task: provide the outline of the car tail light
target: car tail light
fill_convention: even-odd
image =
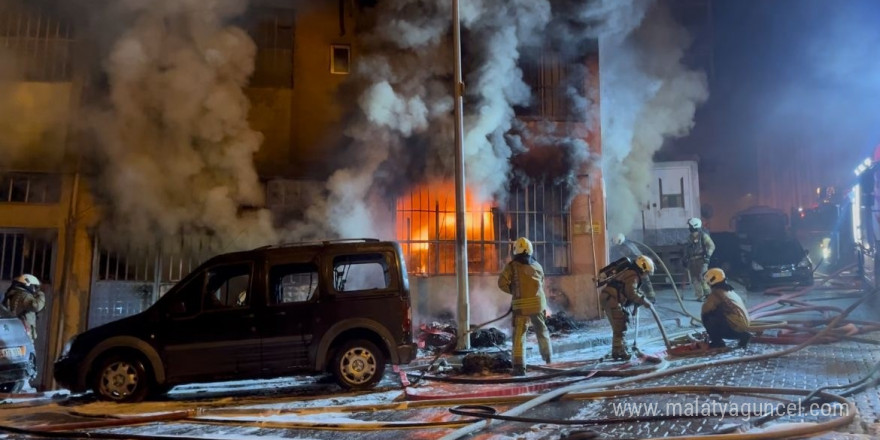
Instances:
[[[403,333],[408,337],[410,336],[412,329],[412,312],[409,301],[402,301],[401,303],[404,310],[403,316],[405,317],[402,326]]]

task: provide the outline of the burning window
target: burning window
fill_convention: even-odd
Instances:
[[[468,273],[498,273],[509,259],[513,241],[520,236],[527,236],[534,244],[535,256],[544,267],[547,274],[563,274],[569,271],[570,233],[570,217],[567,207],[568,199],[562,190],[541,185],[513,188],[504,206],[475,202],[469,191],[465,216],[468,244]],[[433,275],[455,274],[455,206],[454,185],[449,182],[415,186],[411,191],[398,199],[396,209],[396,223],[397,239],[402,245],[410,273]]]

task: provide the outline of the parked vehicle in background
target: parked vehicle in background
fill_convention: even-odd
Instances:
[[[36,374],[35,362],[36,358],[33,342],[28,335],[21,320],[0,304],[0,393],[15,393],[21,391]]]
[[[184,383],[266,378],[330,371],[343,389],[368,389],[381,379],[387,362],[406,365],[414,358],[409,283],[400,244],[368,238],[268,247],[217,256],[199,266],[148,309],[141,313],[85,331],[68,342],[55,365],[54,375],[58,383],[76,393],[91,389],[102,399],[117,401],[137,401],[166,392],[173,386]]]
[[[710,264],[725,270],[730,278],[740,282],[749,290],[753,291],[776,285],[812,285],[814,266],[808,251],[803,247],[795,236],[787,231],[788,217],[783,211],[763,206],[756,206],[740,212],[731,220],[734,233],[720,233],[713,236],[716,246],[716,251]]]

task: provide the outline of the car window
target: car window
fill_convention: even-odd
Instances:
[[[363,254],[336,256],[333,260],[333,287],[338,292],[347,292],[371,290],[382,290],[390,287],[390,282],[388,257],[382,253],[367,253]]]
[[[162,300],[164,304],[168,304],[169,310],[175,317],[187,317],[197,315],[201,310],[202,296],[204,285],[204,273],[201,273],[196,276],[192,277],[171,296],[163,296]]]
[[[251,269],[251,264],[235,264],[215,267],[210,269],[207,273],[207,280],[203,305],[205,310],[235,308],[248,306],[250,299],[249,291],[250,287]]]
[[[312,263],[306,263],[304,264],[284,264],[271,266],[269,273],[270,275],[270,287],[272,294],[269,302],[273,305],[302,302],[306,302],[312,300],[316,294],[318,283],[318,273],[317,266]]]

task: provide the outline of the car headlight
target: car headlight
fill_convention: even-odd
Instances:
[[[64,357],[68,354],[71,349],[72,346],[75,339],[75,337],[71,337],[68,341],[67,340],[63,347],[61,352],[60,357]]]
[[[764,269],[763,266],[762,266],[756,262],[752,261],[751,266],[753,270],[755,270],[759,271]]]

